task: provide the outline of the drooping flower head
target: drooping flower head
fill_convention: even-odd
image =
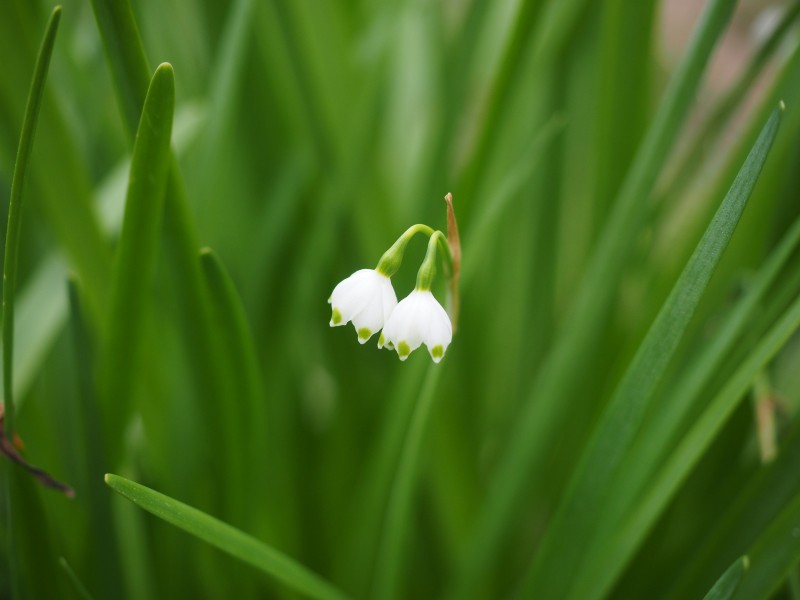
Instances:
[[[448,214],[448,235],[421,224],[412,226],[384,253],[375,269],[361,269],[336,285],[328,301],[332,309],[330,326],[340,326],[352,322],[362,344],[382,328],[378,346],[396,350],[401,360],[406,360],[410,354],[422,344],[426,345],[434,362],[439,363],[452,339],[454,326],[448,314],[432,294],[431,287],[436,268],[437,248],[441,249],[450,283],[450,308],[457,316],[458,298],[458,278],[460,259],[460,244],[452,204],[452,197],[449,193],[445,198]],[[405,249],[410,239],[418,233],[429,236],[428,251],[418,272],[416,289],[398,304],[390,279],[400,267]]]
[[[423,344],[427,347],[432,359],[437,363],[441,360],[452,339],[452,325],[448,314],[436,299],[430,290],[435,271],[437,246],[446,244],[443,233],[437,231],[431,235],[426,256],[418,272],[416,288],[397,305],[386,324],[379,340],[378,346],[396,350],[400,359],[404,360],[416,349]]]
[[[385,326],[379,340],[379,346],[397,350],[400,360],[406,360],[410,354],[422,344],[426,346],[434,362],[439,363],[452,339],[452,325],[446,312],[430,291],[417,289],[413,291],[397,305]]]
[[[383,328],[386,321],[397,305],[397,299],[389,277],[375,269],[361,269],[339,283],[334,289],[329,299],[332,308],[331,327],[344,325],[352,321],[357,333],[359,342],[363,344],[375,333]]]

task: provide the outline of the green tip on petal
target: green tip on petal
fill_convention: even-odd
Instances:
[[[361,328],[357,330],[358,340],[359,338],[360,343],[364,343],[371,337],[372,333],[370,329],[366,328]]]
[[[383,348],[383,347],[385,343],[385,339],[383,334],[382,332],[379,336],[378,343],[378,348]]]
[[[444,351],[442,346],[441,345],[437,345],[432,348],[431,353],[432,356],[437,363],[443,357]]]
[[[331,326],[335,326],[341,324],[342,320],[342,318],[341,314],[338,309],[334,308],[332,312],[332,316],[330,322]]]
[[[397,351],[399,356],[401,360],[405,360],[411,352],[410,347],[406,341],[400,341],[397,347]]]

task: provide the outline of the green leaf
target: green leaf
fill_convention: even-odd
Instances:
[[[686,369],[665,399],[652,407],[653,412],[638,433],[633,447],[627,454],[614,482],[609,486],[615,490],[615,496],[603,513],[598,529],[608,531],[614,528],[622,516],[626,514],[649,481],[654,471],[669,454],[680,435],[690,413],[702,400],[702,394],[708,383],[724,364],[724,360],[735,346],[746,328],[760,310],[763,299],[800,243],[800,221],[798,219],[752,281],[746,294],[726,318],[715,335]]]
[[[84,600],[92,600],[92,597],[85,586],[64,557],[63,556],[59,558],[59,565],[60,565],[72,584],[75,591],[80,598]]]
[[[69,303],[69,327],[74,349],[74,368],[77,376],[78,402],[74,409],[77,414],[74,430],[68,433],[76,438],[76,446],[82,450],[80,459],[85,469],[83,485],[79,487],[81,498],[92,517],[92,526],[86,536],[89,555],[97,593],[104,597],[114,596],[122,579],[119,538],[113,519],[110,498],[100,479],[104,471],[105,450],[93,374],[96,365],[94,348],[87,326],[77,283],[74,279],[69,278],[67,288]],[[65,560],[61,565],[67,568]]]
[[[586,449],[556,514],[539,549],[532,569],[526,581],[526,589],[554,597],[564,597],[572,584],[582,591],[576,597],[589,598],[590,588],[595,588],[597,582],[587,583],[582,590],[580,566],[593,542],[598,543],[593,537],[608,503],[614,501],[614,495],[608,484],[617,471],[643,419],[649,403],[673,356],[716,266],[729,242],[750,196],[775,138],[783,110],[782,106],[774,111],[717,212],[652,325],[612,398]],[[570,564],[578,570],[573,578],[560,577],[559,564]]]
[[[68,267],[58,253],[54,253],[41,259],[35,272],[29,276],[27,283],[20,289],[15,302],[15,329],[23,334],[14,337],[14,363],[13,394],[18,410],[25,400],[24,393],[30,388],[35,376],[42,369],[42,364],[67,319],[68,313],[68,297],[63,283],[68,277]],[[122,160],[95,189],[95,196],[99,199],[98,208],[105,231],[115,236],[120,229],[124,211],[127,179],[131,161],[127,158]],[[200,124],[196,107],[188,106],[176,114],[173,133],[179,155],[185,150],[188,141],[196,134]]]
[[[678,598],[695,596],[698,588],[702,589],[729,560],[732,555],[748,551],[779,514],[800,494],[800,474],[796,468],[800,457],[800,430],[796,426],[789,439],[782,445],[775,461],[758,470],[731,502],[724,502],[725,508],[717,521],[704,532],[701,543],[694,548],[691,561],[676,578],[669,591],[669,596]]]
[[[770,525],[748,553],[752,567],[734,595],[735,600],[765,600],[772,597],[776,591],[785,581],[790,572],[800,561],[800,496],[796,496],[793,501]]]
[[[604,589],[612,584],[614,579],[644,539],[688,475],[701,458],[757,376],[800,325],[800,298],[790,306],[779,320],[764,336],[727,380],[722,388],[710,401],[704,411],[670,454],[666,463],[655,475],[642,496],[623,522],[604,543],[602,552],[595,552],[591,571],[586,576],[587,580]]]
[[[170,145],[175,98],[174,75],[171,65],[164,63],[157,68],[153,76],[145,102],[132,156],[124,218],[115,268],[109,315],[108,338],[105,355],[103,388],[109,416],[113,415],[113,419],[106,423],[106,435],[108,439],[118,438],[129,410],[135,381],[134,374],[148,300],[155,271],[166,183],[170,165]]]
[[[406,433],[390,494],[376,560],[375,577],[372,596],[381,599],[390,599],[402,594],[399,578],[404,560],[404,543],[407,539],[408,523],[414,523],[411,510],[418,473],[421,447],[432,404],[436,396],[436,391],[441,371],[436,365],[429,365],[423,386],[416,400],[413,415]]]
[[[749,560],[747,555],[736,560],[723,574],[715,584],[704,597],[704,600],[729,600],[737,590],[745,573],[749,567]]]
[[[226,406],[221,412],[220,419],[225,436],[225,442],[231,457],[226,475],[230,482],[227,491],[228,499],[232,505],[231,514],[243,514],[242,504],[247,494],[267,495],[267,488],[260,474],[246,474],[245,467],[252,457],[271,456],[266,447],[268,435],[265,429],[268,419],[265,407],[265,392],[256,351],[241,301],[232,281],[216,254],[209,248],[200,251],[200,260],[208,291],[212,316],[211,327],[217,343],[224,350],[219,357],[225,375],[223,379],[227,386],[225,397],[235,400],[238,404]]]
[[[212,430],[216,414],[213,408],[221,401],[223,390],[216,351],[207,326],[210,311],[197,258],[198,243],[185,186],[175,157],[170,153],[164,219],[165,255],[171,267],[174,286],[181,308],[179,315],[192,365],[195,371],[200,408],[208,431]],[[144,100],[149,69],[136,22],[128,0],[93,0],[93,7],[113,76],[117,84],[118,98],[129,133],[135,131],[139,108]]]
[[[21,212],[24,186],[30,160],[38,117],[44,91],[44,87],[61,15],[61,7],[57,6],[52,11],[38,55],[30,90],[18,148],[12,183],[3,269],[2,323],[3,359],[4,426],[6,434],[10,439],[15,429],[15,410],[13,396],[14,323],[14,310],[20,233],[21,229]]]
[[[117,87],[123,117],[131,135],[136,131],[150,78],[150,71],[135,19],[129,0],[92,0],[92,5],[107,56],[111,64],[111,72]]]
[[[660,108],[626,178],[564,321],[565,325],[547,356],[526,404],[517,418],[505,451],[490,485],[487,500],[475,526],[475,533],[460,562],[452,597],[464,598],[477,592],[476,582],[492,570],[484,568],[498,552],[526,485],[543,485],[550,449],[555,445],[562,429],[568,426],[573,388],[581,379],[574,374],[583,371],[596,346],[596,341],[606,319],[633,240],[647,209],[647,199],[688,111],[713,48],[727,25],[736,3],[731,0],[714,0],[708,4],[685,57],[666,92]]]
[[[582,592],[575,592],[575,597],[588,598],[596,582],[581,584],[581,563],[592,544],[603,544],[593,536],[614,490],[608,487],[643,420],[649,403],[670,362],[718,263],[733,234],[760,173],[778,129],[783,108],[775,110],[689,261],[665,302],[618,386],[586,449],[556,514],[541,545],[532,569],[526,579],[526,589],[554,597],[565,597],[572,584]],[[572,565],[573,577],[565,578],[559,575],[566,564]]]
[[[104,479],[110,487],[142,508],[233,556],[276,578],[295,591],[320,600],[343,600],[346,596],[327,582],[303,566],[269,546],[246,534],[196,509],[132,481],[113,474],[107,474]]]

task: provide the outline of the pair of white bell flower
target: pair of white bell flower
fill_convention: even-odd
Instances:
[[[450,317],[430,291],[435,269],[437,248],[442,250],[450,267],[450,276],[455,290],[459,255],[457,231],[454,238],[451,231],[450,244],[442,231],[435,231],[424,225],[415,225],[407,230],[383,256],[375,269],[361,269],[339,283],[334,289],[328,301],[332,307],[330,326],[342,326],[352,321],[360,343],[364,344],[376,333],[382,330],[378,342],[378,348],[395,349],[401,361],[406,360],[411,353],[424,344],[436,364],[440,362],[452,340],[453,328]],[[399,268],[405,248],[413,235],[421,232],[430,236],[427,252],[418,273],[416,289],[398,303],[390,278]],[[451,195],[446,198],[448,204],[449,228],[455,228],[455,220],[452,214]]]

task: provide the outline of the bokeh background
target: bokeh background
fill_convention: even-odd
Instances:
[[[527,597],[700,598],[737,557],[752,552],[755,582],[738,597],[799,597],[800,439],[796,433],[800,350],[791,317],[800,288],[800,269],[790,228],[799,216],[800,48],[797,2],[739,1],[429,0],[129,0],[70,0],[65,0],[24,193],[14,357],[17,428],[27,459],[75,488],[74,500],[42,487],[9,461],[2,465],[0,597],[71,598],[292,598],[296,591],[146,513],[104,485],[103,473],[119,473],[219,518],[290,556],[355,598]],[[621,510],[598,510],[590,531],[556,527],[615,390],[768,117],[782,98],[786,108],[777,138],[740,223],[664,375],[640,399],[644,411],[622,456],[612,456],[604,500]],[[329,291],[352,271],[370,266],[414,222],[444,229],[446,192],[453,192],[463,248],[460,321],[444,361],[434,366],[423,348],[402,364],[392,352],[358,344],[352,327],[329,329]],[[177,91],[172,144],[178,161],[167,188],[153,277],[144,279],[146,310],[133,326],[128,354],[108,346],[109,313],[133,138],[144,93],[136,46],[143,48],[148,74],[162,61],[173,64]],[[39,0],[0,1],[0,199],[6,215],[19,135],[36,55],[52,5]],[[655,151],[650,142],[685,63],[694,57],[701,68]],[[216,306],[201,248],[211,248],[236,290],[231,305]],[[760,297],[713,364],[705,362],[732,315],[756,286]],[[426,244],[415,239],[393,284],[400,298],[410,292]],[[656,506],[625,550],[607,543],[648,501]],[[709,60],[691,40],[714,9],[722,26],[703,29]],[[783,239],[788,253],[771,275],[764,266]],[[138,32],[119,25],[118,14],[131,16]],[[445,282],[440,278],[433,292],[444,302]],[[716,398],[727,398],[724,412],[712,410]]]

